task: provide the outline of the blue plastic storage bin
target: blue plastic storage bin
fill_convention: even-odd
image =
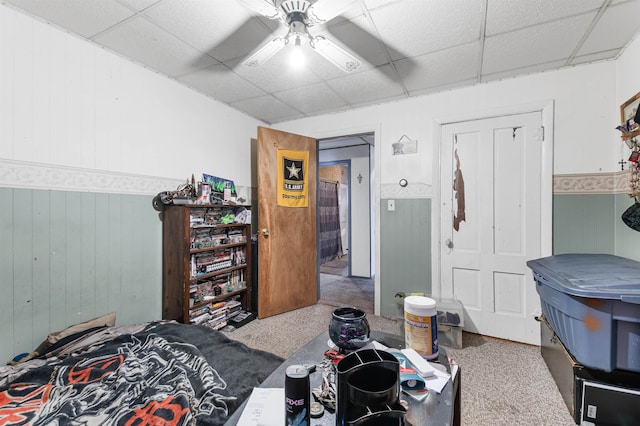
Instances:
[[[528,261],[527,265],[532,269],[537,291],[541,299],[542,311],[545,317],[568,351],[584,366],[607,371],[618,369],[640,372],[640,262],[612,255],[596,254],[564,254]]]

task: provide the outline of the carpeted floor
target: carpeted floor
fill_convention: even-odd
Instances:
[[[543,360],[538,347],[463,332],[463,349],[445,348],[450,356],[460,365],[461,371],[462,424],[466,426],[505,425],[541,425],[570,426],[575,424]],[[333,269],[321,269],[320,301],[315,305],[252,322],[232,332],[226,332],[227,336],[255,348],[265,350],[286,358],[306,343],[327,330],[332,311],[338,306],[357,306],[365,311],[372,330],[401,334],[403,325],[401,321],[373,315],[373,280],[351,279],[344,274],[344,265],[338,265]]]

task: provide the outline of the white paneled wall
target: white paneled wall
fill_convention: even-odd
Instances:
[[[5,159],[150,176],[159,176],[183,180],[195,173],[197,177],[204,172],[233,179],[239,186],[251,186],[250,157],[251,138],[255,138],[258,121],[151,71],[52,26],[0,5],[0,159]]]
[[[0,211],[0,363],[19,353],[32,351],[46,337],[47,333],[110,311],[116,311],[119,325],[161,318],[161,225],[158,213],[152,209],[151,198],[158,192],[171,189],[193,175],[200,180],[202,172],[232,179],[251,195],[251,146],[259,122],[171,80],[58,29],[0,4],[0,193],[5,201]]]

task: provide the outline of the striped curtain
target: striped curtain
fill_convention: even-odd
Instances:
[[[342,253],[342,248],[338,199],[338,183],[333,181],[320,180],[319,190],[320,198],[319,206],[320,222],[320,263],[322,264],[334,259]]]

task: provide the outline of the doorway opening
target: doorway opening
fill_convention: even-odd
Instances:
[[[320,247],[319,260],[321,273],[333,275],[350,276],[349,249],[349,239],[350,183],[350,159],[334,162],[319,162],[319,169],[318,192],[319,200],[318,204],[319,212],[319,240]]]
[[[375,260],[373,243],[375,218],[373,206],[374,152],[374,133],[360,134],[319,140],[318,168],[319,172],[318,229],[319,253],[319,298],[321,303],[337,306],[355,306],[370,312],[374,312],[375,288],[374,274],[375,268]]]

